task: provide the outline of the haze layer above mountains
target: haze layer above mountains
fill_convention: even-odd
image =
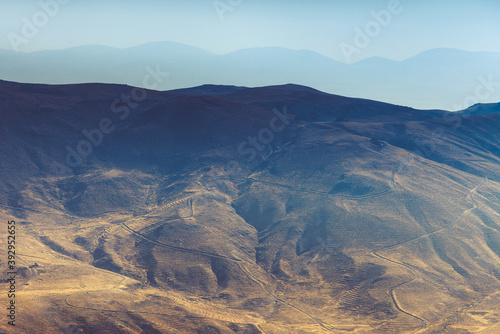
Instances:
[[[125,49],[117,49],[101,46],[85,46],[65,50],[19,53],[0,49],[0,77],[6,80],[33,83],[64,84],[93,82],[116,83],[163,90],[197,86],[209,83],[246,86],[261,86],[294,83],[345,96],[361,97],[422,109],[460,110],[479,102],[483,103],[498,102],[500,98],[500,53],[470,52],[451,49],[438,49],[427,51],[401,62],[380,58],[370,58],[351,65],[345,64],[311,51],[296,51],[280,48],[258,48],[241,50],[225,55],[217,55],[186,45],[169,42],[158,42]],[[148,87],[145,82],[152,72],[168,73],[153,87]]]
[[[454,115],[440,110],[424,111],[367,100],[346,98],[295,85],[250,88],[230,86],[204,86],[173,91],[145,91],[128,86],[96,84],[56,86],[23,84],[1,81],[0,86],[0,219],[18,221],[20,271],[19,331],[49,333],[77,332],[94,333],[395,333],[499,333],[500,242],[500,105],[479,105]],[[28,269],[36,261],[40,267]]]

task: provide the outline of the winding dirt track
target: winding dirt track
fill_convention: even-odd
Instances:
[[[391,173],[391,178],[389,184],[389,189],[374,193],[362,195],[352,195],[332,194],[325,192],[317,191],[310,189],[291,186],[284,184],[267,181],[259,180],[249,177],[244,178],[222,177],[217,179],[232,180],[241,182],[252,181],[250,182],[260,183],[276,187],[287,189],[295,192],[299,192],[313,194],[328,197],[332,197],[348,199],[353,200],[359,200],[378,197],[383,196],[390,194],[394,192],[396,188],[395,183],[395,179],[396,175],[399,171],[410,163],[415,157],[411,154],[410,154],[409,158],[403,163],[394,168]]]
[[[274,300],[299,312],[310,318],[324,329],[333,332],[334,327],[325,323],[297,307],[279,298],[272,293],[262,281],[254,277],[246,267],[241,259],[233,258],[222,255],[186,248],[169,245],[151,239],[137,231],[133,230],[123,222],[120,225],[125,229],[141,238],[158,246],[170,249],[176,251],[186,252],[211,257],[219,258],[236,263],[242,272],[253,281],[261,286],[265,292],[271,296]],[[170,316],[169,314],[149,312],[129,311],[103,309],[80,306],[74,304],[69,301],[71,297],[83,293],[77,292],[72,294],[67,295],[64,300],[66,305],[73,308],[83,309],[101,312],[120,313],[130,314],[139,313],[143,313]],[[217,319],[221,321],[244,324],[252,323],[251,322],[243,322],[236,319],[231,319],[224,317],[212,312],[201,310],[197,310],[195,307],[190,310],[198,314],[203,318]],[[192,197],[199,195],[197,193],[189,196],[179,199],[167,204],[165,208],[178,204],[185,200],[191,212],[186,216],[171,217],[169,220],[175,220],[185,218],[190,218],[194,216]],[[122,278],[116,285],[109,289],[101,290],[105,291],[117,289],[128,277],[99,268],[93,268],[97,270]],[[37,269],[31,269],[32,275],[22,286],[26,285],[29,281],[37,276]],[[33,210],[17,207],[14,209],[19,209],[41,213],[54,214],[58,214],[39,210]],[[268,333],[261,327],[261,323],[253,323],[262,333]],[[59,214],[66,216],[72,217],[66,214]],[[148,214],[147,217],[155,217]]]
[[[388,290],[392,303],[398,311],[415,319],[421,323],[421,327],[414,332],[419,331],[427,327],[427,321],[422,318],[403,309],[398,302],[395,294],[395,290],[402,286],[410,283],[420,278],[418,272],[408,264],[398,262],[378,254],[378,252],[389,250],[430,236],[447,230],[453,227],[469,214],[473,210],[477,208],[477,204],[472,195],[487,181],[483,178],[482,182],[475,187],[467,194],[466,199],[473,201],[473,207],[466,210],[450,224],[442,229],[393,245],[388,246],[369,252],[374,256],[397,265],[402,266],[409,270],[414,278],[398,284],[392,287]],[[379,193],[359,196],[349,196],[333,194],[289,186],[277,183],[257,180],[252,178],[240,179],[233,179],[244,182],[249,180],[253,182],[257,182],[273,186],[281,187],[292,191],[308,193],[324,196],[335,197],[358,200],[377,197],[393,193],[396,189],[396,177],[398,172],[413,161],[414,157],[411,153],[408,159],[403,163],[394,168],[391,174],[390,185],[390,189]],[[233,178],[224,178],[228,180]],[[319,320],[312,317],[312,319]]]
[[[230,180],[242,182],[250,181],[256,183],[260,183],[275,187],[278,187],[290,190],[295,192],[299,192],[306,193],[328,197],[334,197],[347,199],[354,200],[358,200],[383,196],[387,195],[393,192],[394,190],[390,188],[386,190],[381,191],[377,193],[355,196],[336,194],[332,194],[324,192],[317,191],[305,188],[296,187],[278,183],[260,180],[255,179],[250,177],[246,178],[222,177],[218,179],[225,180]]]
[[[251,280],[260,285],[265,292],[274,300],[299,312],[310,318],[324,329],[329,331],[333,331],[334,326],[326,324],[324,322],[299,308],[279,298],[271,292],[264,282],[253,276],[244,264],[241,259],[234,258],[212,253],[186,248],[169,245],[151,239],[137,231],[133,230],[123,222],[120,224],[127,230],[147,241],[161,247],[167,248],[172,250],[197,254],[209,257],[221,258],[225,260],[230,261],[237,264],[241,271]],[[194,216],[194,213],[192,200],[188,199],[187,203],[190,209],[190,214],[184,218],[189,218]],[[265,333],[259,325],[258,327]]]
[[[484,185],[487,179],[483,179],[481,183],[469,191],[466,198],[473,203],[473,207],[466,210],[449,225],[433,232],[396,244],[384,247],[370,252],[371,255],[408,269],[414,278],[398,284],[390,288],[388,292],[395,307],[398,311],[415,319],[421,323],[421,327],[413,332],[417,332],[427,327],[427,321],[403,309],[399,304],[395,294],[395,290],[420,278],[418,272],[408,264],[396,261],[379,254],[378,252],[386,251],[430,236],[447,230],[455,226],[472,211],[477,209],[478,205],[473,196],[480,187]],[[120,224],[123,228],[145,240],[161,247],[167,248],[172,250],[197,254],[209,257],[219,258],[236,263],[249,279],[260,285],[265,292],[274,300],[299,312],[307,316],[323,328],[328,331],[334,332],[336,327],[326,324],[308,313],[278,297],[271,292],[264,282],[253,276],[246,267],[243,261],[239,259],[217,254],[186,248],[169,245],[151,239],[126,225],[127,221]],[[334,197],[357,200],[377,197],[389,194],[396,190],[396,177],[398,172],[413,160],[413,156],[411,154],[406,162],[396,167],[392,172],[388,190],[377,193],[357,196],[352,196],[326,193],[282,184],[259,180],[251,178],[233,178],[227,177],[219,179],[227,179],[244,182],[247,181],[255,182],[277,187],[281,187],[292,191],[313,194],[323,196]],[[200,195],[195,193],[169,203],[162,208],[165,209],[186,200],[190,211],[189,215],[184,217],[171,218],[171,220],[194,217],[192,197]],[[82,307],[72,304],[67,300],[78,293],[68,295],[65,299],[66,304],[71,307],[98,311],[102,311],[120,313],[142,313],[134,311],[125,311],[97,309]],[[60,214],[56,213],[10,206],[0,205],[0,206],[11,209],[17,209],[42,213],[71,216],[63,213]],[[117,288],[127,277],[119,274],[103,270],[108,273],[114,274],[123,278],[118,284],[111,289]],[[22,284],[24,285],[37,276],[37,271],[32,269],[32,277]],[[254,323],[264,334],[265,332],[258,323]],[[167,316],[169,314],[158,313],[153,313]],[[150,213],[144,216],[153,217]],[[211,313],[209,317],[214,318]],[[114,210],[108,213],[115,213]],[[207,191],[206,186],[202,184]]]
[[[235,262],[239,262],[242,260],[235,258],[233,258],[222,255],[202,251],[198,250],[181,247],[165,244],[151,239],[144,235],[139,232],[132,229],[124,223],[121,223],[122,226],[130,232],[149,242],[161,247],[166,248],[177,251],[191,253],[215,258],[219,258]]]
[[[165,244],[151,239],[137,231],[130,228],[125,222],[121,222],[121,226],[128,231],[153,244],[176,251],[186,252],[211,257],[219,258],[236,263],[249,279],[260,285],[265,292],[275,301],[291,308],[303,314],[308,317],[324,329],[331,332],[335,332],[335,327],[327,324],[310,314],[278,297],[271,292],[264,282],[253,276],[246,267],[241,259],[233,258],[222,255],[186,248]],[[390,183],[390,189],[374,194],[370,194],[358,196],[353,196],[333,194],[300,188],[272,182],[262,181],[251,178],[238,179],[234,178],[220,178],[223,179],[230,179],[240,181],[251,181],[284,188],[293,191],[331,197],[335,197],[358,200],[386,195],[395,191],[395,176],[398,171],[410,162],[414,158],[410,156],[407,162],[396,167],[392,172]],[[171,216],[171,220],[194,217],[192,198],[200,194],[194,194],[178,199],[164,206],[163,209],[176,205],[186,200],[190,211],[189,216],[175,218]],[[120,313],[138,313],[132,312],[105,310],[82,307],[71,304],[68,299],[77,293],[66,296],[65,300],[66,304],[71,307],[101,311]],[[20,209],[37,212],[55,214],[38,210],[31,210],[23,208],[8,207],[14,209]],[[114,273],[112,273],[123,278],[113,289],[117,288],[127,277]],[[408,313],[400,309],[395,300],[393,300],[397,308],[402,312],[408,314]],[[254,324],[263,332],[266,333],[259,324]],[[152,217],[153,212],[144,216]],[[108,213],[115,213],[114,210]],[[203,187],[208,190],[204,184]],[[67,214],[60,214],[67,216]]]
[[[477,202],[473,197],[477,190],[484,185],[487,179],[485,178],[466,195],[466,199],[471,201],[473,205],[471,208],[464,210],[464,212],[451,223],[445,227],[440,229],[406,241],[371,251],[370,254],[374,256],[397,265],[402,266],[409,270],[413,276],[412,279],[405,281],[392,287],[388,291],[392,301],[397,310],[417,320],[421,323],[421,327],[412,332],[418,332],[427,327],[427,321],[424,319],[416,315],[404,310],[398,302],[395,294],[395,290],[400,287],[420,279],[419,273],[411,266],[403,262],[398,262],[377,253],[379,252],[393,249],[395,248],[430,236],[445,231],[454,227],[470,213],[474,210],[478,208]],[[395,172],[392,176],[395,177]]]

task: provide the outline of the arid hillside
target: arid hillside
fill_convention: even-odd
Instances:
[[[254,88],[207,85],[190,89],[160,92],[119,85],[90,84],[53,86],[0,82],[0,220],[16,222],[17,286],[17,313],[15,333],[473,333],[500,333],[500,110],[498,105],[480,105],[457,114],[438,110],[419,110],[367,100],[330,95],[304,86],[289,85]],[[0,258],[3,272],[7,272],[7,249],[3,246]],[[8,333],[13,332],[4,314],[0,328]],[[0,305],[8,305],[7,293],[0,294]],[[8,283],[2,279],[1,290],[8,291]],[[7,240],[7,228],[2,229],[2,240]]]

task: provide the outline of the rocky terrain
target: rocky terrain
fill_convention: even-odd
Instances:
[[[435,110],[419,110],[367,100],[331,95],[307,87],[292,85],[251,88],[213,85],[163,92],[145,90],[123,85],[95,84],[51,86],[0,81],[0,220],[16,220],[18,265],[16,333],[498,333],[500,329],[500,140],[500,105],[477,105],[458,113]],[[3,246],[0,262],[5,273],[7,254]],[[0,305],[7,305],[7,294],[1,293]],[[5,316],[0,328],[10,333]],[[8,239],[5,227],[1,239]]]

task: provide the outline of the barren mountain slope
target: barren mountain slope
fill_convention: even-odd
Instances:
[[[329,95],[306,87],[291,85],[256,88],[209,86],[167,92],[141,91],[128,86],[96,85],[45,86],[0,82],[0,219],[17,221],[18,281],[18,331],[38,333],[498,333],[500,316],[500,186],[499,115],[488,108],[476,108],[474,115],[462,116],[439,111],[422,111],[365,100]],[[5,270],[6,252],[0,259]],[[4,320],[0,327],[8,331]],[[5,305],[6,293],[0,299]]]

